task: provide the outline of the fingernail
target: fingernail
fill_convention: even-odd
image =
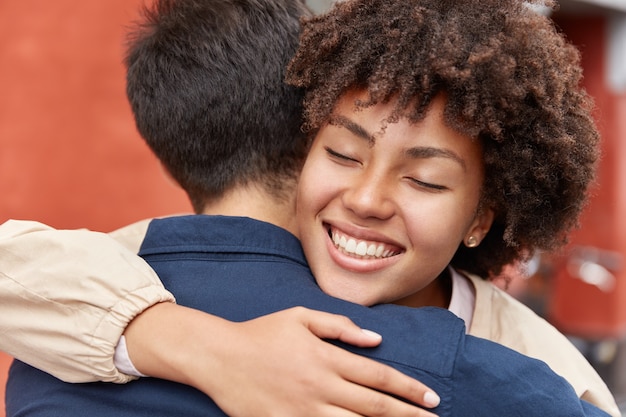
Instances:
[[[429,391],[424,394],[424,405],[428,407],[434,407],[438,406],[440,402],[440,398],[436,393]]]
[[[366,329],[361,329],[362,332],[372,338],[377,339],[382,339],[382,337],[380,334],[370,330]]]

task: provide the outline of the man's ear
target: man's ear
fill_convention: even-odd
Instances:
[[[477,247],[487,234],[493,222],[495,214],[491,208],[482,208],[476,215],[464,238],[464,242],[467,247]]]

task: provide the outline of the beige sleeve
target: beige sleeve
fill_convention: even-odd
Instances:
[[[572,385],[579,397],[599,407],[614,417],[622,416],[612,394],[603,380],[578,349],[561,333],[552,325],[514,297],[481,278],[467,274],[476,290],[476,303],[470,331],[472,335],[494,341],[526,355],[543,361]]]
[[[56,230],[36,222],[10,220],[0,226],[0,350],[68,382],[82,382],[101,381],[123,383],[135,378],[119,372],[113,364],[114,350],[127,324],[139,313],[158,302],[175,300],[173,295],[166,290],[152,269],[132,249],[132,244],[122,245],[106,234],[81,230]]]

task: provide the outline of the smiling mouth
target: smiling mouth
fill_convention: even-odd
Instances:
[[[344,254],[361,259],[381,259],[395,256],[403,252],[400,248],[380,242],[376,242],[358,239],[345,234],[333,228],[329,228],[329,236],[337,249]]]

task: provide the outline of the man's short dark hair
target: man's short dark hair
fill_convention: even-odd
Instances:
[[[309,12],[300,0],[156,0],[152,7],[144,7],[141,20],[130,34],[126,62],[127,68],[127,93],[139,132],[176,181],[186,190],[196,211],[200,213],[206,202],[221,197],[229,188],[251,182],[261,183],[278,198],[290,190],[284,189],[283,184],[293,182],[301,167],[306,148],[301,129],[301,90],[284,84],[284,71],[297,46],[300,29],[299,18]]]

